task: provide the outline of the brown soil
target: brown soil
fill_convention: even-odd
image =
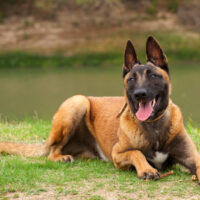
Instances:
[[[53,200],[57,199],[61,200],[90,199],[94,199],[115,200],[140,199],[147,200],[157,198],[155,199],[166,200],[170,199],[173,200],[182,200],[183,198],[182,196],[177,196],[179,195],[174,196],[170,194],[170,191],[172,187],[173,187],[171,183],[167,182],[166,183],[163,187],[156,192],[152,192],[153,196],[149,196],[148,193],[141,189],[140,191],[135,191],[134,186],[132,186],[133,190],[133,192],[129,192],[116,190],[111,190],[106,187],[101,189],[93,189],[94,184],[90,182],[91,183],[86,183],[87,187],[82,188],[78,188],[75,192],[72,191],[66,194],[62,193],[64,192],[59,192],[59,188],[54,186],[50,187],[46,187],[45,190],[47,191],[40,192],[37,194],[28,195],[24,192],[11,192],[4,195],[5,198],[10,199],[31,200]],[[184,196],[184,199],[192,200],[196,200],[199,199],[199,196],[194,194],[188,193],[188,194]],[[65,192],[71,189],[67,186],[63,188]],[[162,194],[165,188],[166,189],[168,190],[167,194]],[[106,179],[100,181],[106,183]]]
[[[190,21],[197,24],[200,20],[194,20],[195,16],[200,14],[191,14],[190,18],[185,19],[185,12],[187,15],[188,10],[186,6],[182,6],[177,14],[173,14],[162,9],[158,11],[154,14],[150,15],[145,11],[150,4],[150,1],[142,1],[139,3],[135,0],[135,4],[128,2],[124,4],[119,1],[109,1],[103,0],[101,1],[95,1],[91,4],[83,4],[76,6],[72,3],[67,5],[58,4],[56,8],[50,9],[48,4],[48,9],[42,11],[37,8],[31,9],[30,13],[24,12],[24,8],[22,5],[16,6],[14,11],[11,8],[10,12],[6,12],[5,16],[7,16],[0,25],[0,51],[19,50],[25,50],[46,53],[54,53],[59,51],[64,52],[80,52],[79,47],[88,44],[88,41],[92,43],[101,43],[105,41],[105,38],[111,37],[113,33],[119,33],[119,37],[121,32],[134,32],[166,30],[171,30],[177,32],[188,32],[186,28],[181,21],[191,25]],[[25,10],[32,6],[33,5],[26,5]],[[17,14],[13,14],[9,13],[12,11]],[[9,10],[5,5],[4,9]],[[42,5],[44,9],[46,5]],[[20,7],[22,11],[20,15]],[[195,10],[199,10],[197,7]]]

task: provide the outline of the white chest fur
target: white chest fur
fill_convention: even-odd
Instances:
[[[155,156],[151,159],[147,159],[150,161],[154,164],[156,168],[161,169],[162,165],[166,160],[168,157],[168,153],[164,153],[156,151],[155,154]]]
[[[105,161],[108,161],[108,159],[104,154],[101,149],[99,145],[96,143],[96,147],[98,152],[101,159]]]

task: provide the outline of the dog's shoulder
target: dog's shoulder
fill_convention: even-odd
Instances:
[[[174,140],[174,139],[178,137],[179,138],[183,138],[187,135],[187,131],[186,133],[183,121],[182,113],[180,108],[170,100],[169,106],[168,110],[169,114],[170,125],[169,130],[169,136],[168,143],[169,143]]]
[[[138,122],[138,121],[132,114],[129,108],[127,107],[124,111],[120,118],[120,131],[118,132],[118,136],[119,138],[123,138],[123,140],[125,140],[124,138],[126,138],[132,146],[132,147],[136,148],[140,148],[146,144],[146,146],[148,142],[145,137],[143,133],[143,131],[141,127]]]
[[[140,130],[141,130],[137,121],[138,121],[133,115],[130,110],[127,106],[120,118],[120,129],[125,133],[128,135],[131,134],[140,134]]]
[[[184,127],[182,113],[180,108],[170,100],[169,104],[169,108],[168,110],[170,114],[169,116],[170,124],[170,130],[171,128],[170,132],[180,132]]]

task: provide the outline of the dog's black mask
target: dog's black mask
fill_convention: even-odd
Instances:
[[[132,112],[137,118],[138,120],[143,121],[154,120],[163,114],[168,105],[170,92],[170,80],[168,66],[166,57],[157,41],[153,37],[149,37],[147,40],[146,50],[147,56],[147,63],[144,65],[140,64],[135,51],[134,47],[130,41],[127,42],[124,59],[123,73],[125,89],[125,94],[127,98],[129,106]]]

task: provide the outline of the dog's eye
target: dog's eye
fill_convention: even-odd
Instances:
[[[158,76],[154,74],[151,74],[150,77],[152,78],[156,78]]]
[[[127,78],[127,82],[134,81],[136,79],[132,77],[128,79]]]
[[[162,76],[155,74],[150,74],[150,78],[154,79],[157,78],[162,78]]]

